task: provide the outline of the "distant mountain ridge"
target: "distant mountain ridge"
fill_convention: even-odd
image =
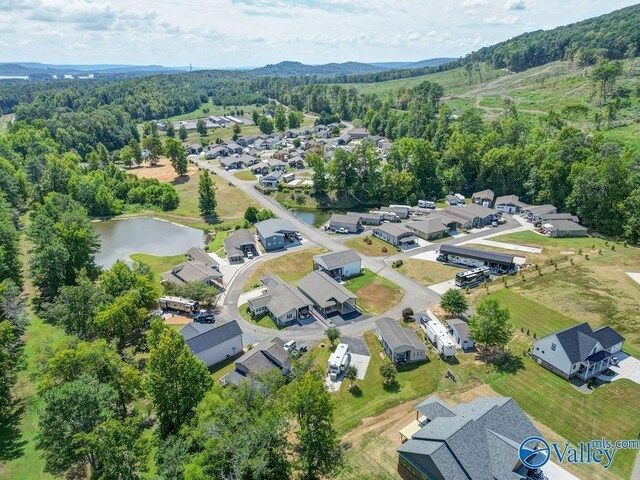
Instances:
[[[0,64],[0,75],[37,75],[41,74],[56,75],[60,75],[69,74],[73,75],[97,73],[106,74],[116,74],[141,72],[154,73],[167,73],[184,72],[188,71],[189,67],[167,67],[159,65],[138,65],[106,64],[86,65],[82,64],[74,65],[64,65],[46,64],[35,62],[4,62]]]
[[[437,58],[433,59],[428,59],[416,62],[388,62],[368,63],[356,62],[330,63],[319,65],[309,65],[294,61],[285,61],[275,64],[271,64],[250,70],[247,72],[258,75],[287,76],[315,75],[322,76],[364,74],[381,72],[393,69],[402,69],[419,68],[427,66],[436,66],[457,60],[453,58]]]

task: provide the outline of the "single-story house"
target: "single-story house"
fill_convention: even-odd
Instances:
[[[392,363],[407,363],[423,361],[427,358],[427,349],[414,330],[400,326],[399,322],[391,318],[384,317],[376,320],[377,334],[385,352],[389,357]]]
[[[300,169],[304,168],[304,159],[299,155],[295,155],[287,160],[287,162],[290,168],[295,168]]]
[[[243,351],[242,331],[236,320],[217,325],[192,322],[184,326],[180,331],[185,340],[186,344],[194,355],[199,359],[204,362],[207,367],[220,362]]]
[[[351,137],[353,139],[360,139],[364,138],[368,136],[368,134],[365,128],[352,128],[347,131],[347,132]]]
[[[488,266],[495,272],[500,273],[507,273],[515,271],[517,268],[514,257],[510,255],[494,252],[477,249],[455,245],[444,244],[440,246],[438,260],[447,263],[475,268],[475,267]]]
[[[264,187],[269,188],[277,188],[279,183],[283,180],[284,172],[280,170],[276,170],[263,176],[259,179],[259,184]]]
[[[569,213],[551,213],[549,214],[540,215],[540,219],[539,222],[540,224],[550,222],[548,221],[564,220],[568,220],[579,224],[579,218],[576,216]]]
[[[238,229],[228,234],[228,235],[223,242],[225,253],[230,263],[236,263],[243,260],[248,253],[257,254],[257,248],[255,239],[252,233],[247,229]]]
[[[213,268],[218,269],[219,265],[205,250],[199,247],[192,247],[187,251],[187,255],[188,259],[194,261],[198,261]]]
[[[571,220],[552,220],[548,221],[543,221],[542,226],[542,230],[546,232],[549,236],[554,238],[567,237],[583,237],[587,236],[587,228]]]
[[[452,407],[443,402],[435,395],[416,406],[416,419],[399,432],[404,443],[398,448],[398,472],[403,479],[420,480],[464,480],[479,479],[524,480],[532,477],[529,468],[523,465],[519,455],[521,443],[530,438],[540,438],[541,434],[513,399],[505,397],[477,398],[470,402]],[[539,445],[532,443],[526,446],[535,450]]]
[[[283,173],[282,177],[282,181],[285,183],[288,183],[293,181],[294,179],[295,181],[296,176],[295,172],[290,172],[288,173]]]
[[[230,142],[228,143],[227,144],[227,149],[233,154],[241,154],[243,151],[243,146],[242,146],[235,142]]]
[[[394,246],[399,247],[414,245],[416,242],[416,237],[415,232],[399,224],[387,223],[376,227],[374,227],[372,232],[374,236]]]
[[[350,277],[361,273],[362,269],[361,263],[362,259],[355,251],[349,249],[341,251],[327,253],[313,256],[313,269],[321,271],[332,277],[337,279]]]
[[[378,212],[358,213],[360,212],[347,212],[347,215],[351,216],[355,216],[359,217],[363,225],[381,225],[383,217],[382,213]]]
[[[487,189],[482,191],[473,193],[472,198],[472,202],[475,204],[481,205],[485,207],[491,207],[495,198],[495,194],[491,189]]]
[[[260,162],[251,166],[251,172],[255,175],[260,175],[264,176],[269,174],[270,170],[269,171],[269,167],[266,163]]]
[[[179,285],[195,282],[202,282],[212,286],[214,285],[219,286],[222,282],[222,273],[211,264],[206,264],[200,261],[188,260],[175,266],[169,271],[162,274],[162,281]]]
[[[528,221],[529,221],[535,224],[540,220],[542,215],[544,215],[557,212],[557,208],[549,203],[544,205],[529,206],[522,209],[522,215],[526,217]]]
[[[298,230],[289,220],[273,218],[255,224],[257,236],[259,240],[267,251],[280,249],[285,247],[286,242],[292,243],[297,238]]]
[[[255,315],[260,315],[266,312],[278,325],[290,325],[301,319],[309,318],[312,303],[294,287],[284,282],[278,277],[274,275],[269,275],[262,278],[261,282],[266,288],[266,292],[259,296],[248,300],[248,306],[251,313]]]
[[[235,362],[235,370],[222,377],[220,381],[224,385],[238,385],[245,381],[255,381],[261,375],[276,370],[284,376],[290,375],[291,367],[289,361],[289,354],[284,348],[284,341],[277,337],[270,341],[258,343]]]
[[[248,147],[254,143],[255,138],[251,136],[247,136],[245,137],[239,137],[236,141],[237,144],[243,147]]]
[[[229,152],[225,146],[221,146],[217,145],[219,146],[210,147],[205,153],[205,159],[209,160],[225,156],[228,156]]]
[[[401,219],[405,219],[409,218],[410,212],[410,207],[404,206],[392,206],[384,207],[379,208],[381,212],[393,213],[396,217]]]
[[[220,166],[226,170],[239,169],[243,168],[244,164],[240,158],[236,156],[230,156],[223,158],[221,158],[220,162]]]
[[[459,348],[463,350],[470,349],[474,347],[474,342],[470,335],[468,326],[467,322],[457,318],[446,320],[448,330],[450,334]]]
[[[352,138],[347,132],[336,139],[336,145],[340,146],[344,146],[351,142]]]
[[[437,215],[443,215],[457,220],[458,228],[466,229],[473,228],[480,228],[484,226],[489,225],[495,220],[498,211],[475,203],[470,203],[470,204],[455,208],[453,207],[447,207],[441,211],[433,212]]]
[[[611,327],[605,326],[593,330],[587,322],[565,329],[535,341],[530,355],[536,362],[560,376],[567,379],[577,377],[585,381],[600,374],[610,366],[612,356],[616,353],[621,351],[625,339]]]
[[[497,197],[495,201],[495,209],[500,212],[512,214],[520,213],[522,209],[527,208],[528,205],[520,201],[518,196],[514,195],[506,195]]]
[[[422,220],[409,222],[403,225],[406,228],[413,231],[417,237],[427,240],[430,240],[440,238],[448,234],[449,226],[445,224],[446,220],[442,217],[438,215],[429,215],[426,219]]]
[[[284,162],[275,158],[271,158],[268,160],[268,164],[270,171],[286,171],[287,163]]]
[[[201,153],[203,151],[203,147],[201,145],[197,144],[193,144],[186,147],[185,148],[188,154],[192,154],[193,155]]]
[[[359,215],[358,216],[354,215],[333,214],[329,221],[329,229],[334,230],[341,228],[346,228],[349,233],[356,233],[362,230],[362,222]]]
[[[316,270],[306,276],[299,281],[297,285],[299,290],[308,298],[312,301],[317,311],[324,316],[331,313],[337,312],[341,314],[346,314],[351,313],[357,310],[356,304],[357,296],[348,290],[325,273]]]

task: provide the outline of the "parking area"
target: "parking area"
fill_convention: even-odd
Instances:
[[[357,378],[360,380],[364,380],[368,367],[371,358],[370,353],[366,344],[362,338],[342,336],[339,341],[349,345],[349,352],[351,357],[350,366],[354,366],[357,370]],[[335,393],[339,391],[344,379],[342,374],[338,376],[337,380],[331,380],[327,372],[325,379],[325,384],[328,390],[329,391]]]
[[[617,374],[611,379],[614,381],[624,378],[633,381],[638,384],[640,384],[640,360],[633,357],[623,352],[618,352],[615,356],[617,357],[619,362],[617,366],[611,366],[610,369]]]
[[[341,327],[346,325],[364,320],[369,318],[368,316],[364,315],[359,311],[355,311],[344,315],[338,312],[334,312],[328,315],[323,319],[323,323],[325,323],[331,326]],[[319,316],[319,314],[315,313]]]

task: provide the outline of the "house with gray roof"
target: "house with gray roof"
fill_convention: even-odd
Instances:
[[[380,209],[381,212],[390,213],[396,215],[394,216],[401,219],[405,219],[409,218],[410,212],[410,207],[406,206],[382,206]]]
[[[184,326],[180,332],[184,338],[187,345],[191,351],[196,357],[204,362],[207,367],[220,362],[243,351],[242,331],[236,320],[217,325],[192,322]]]
[[[374,227],[372,232],[374,236],[396,247],[400,248],[413,245],[417,242],[416,233],[403,225],[391,223],[384,223],[379,226]]]
[[[514,256],[505,254],[456,245],[444,244],[439,247],[439,254],[436,260],[446,263],[474,268],[486,266],[491,268],[495,273],[506,273],[514,271],[517,269]]]
[[[273,189],[277,188],[280,182],[284,181],[284,172],[280,170],[276,170],[263,176],[259,179],[259,184],[264,187],[269,188],[273,188]]]
[[[362,228],[362,223],[361,219],[359,215],[343,214],[333,214],[330,218],[328,225],[330,230],[337,230],[341,228],[346,229],[350,233],[358,233]]]
[[[491,189],[487,189],[482,191],[473,193],[472,198],[472,203],[480,205],[487,207],[491,207],[495,198],[495,194]]]
[[[224,248],[227,258],[230,263],[234,263],[241,262],[247,254],[256,255],[257,253],[257,248],[255,238],[249,229],[238,229],[228,234],[223,241]]]
[[[277,337],[269,341],[261,342],[255,345],[235,362],[235,370],[222,377],[220,381],[224,385],[238,385],[245,381],[257,381],[256,378],[271,371],[276,370],[284,376],[288,376],[291,370],[288,353],[284,348],[284,341]]]
[[[446,320],[448,331],[458,347],[463,350],[472,349],[474,346],[474,342],[470,335],[468,324],[463,320],[456,318]]]
[[[529,207],[526,203],[520,201],[518,196],[514,195],[506,195],[497,197],[494,205],[497,211],[505,213],[513,214],[520,213],[522,209]]]
[[[571,213],[550,213],[546,214],[540,215],[539,223],[544,223],[549,221],[560,220],[569,220],[579,224],[579,218]]]
[[[297,228],[289,220],[276,218],[272,218],[255,224],[257,236],[259,240],[267,251],[275,250],[285,248],[286,245],[295,241],[299,233]]]
[[[548,220],[542,221],[541,229],[553,238],[572,237],[583,237],[587,236],[588,229],[587,228],[572,220],[561,219],[559,220]]]
[[[162,274],[162,281],[179,285],[196,282],[202,282],[208,285],[221,287],[223,274],[211,263],[207,264],[200,261],[188,260],[175,266],[169,271]]]
[[[391,318],[384,317],[376,320],[377,335],[385,352],[393,363],[407,363],[423,361],[427,358],[427,349],[414,330],[407,328],[401,326],[398,321]]]
[[[284,326],[294,324],[299,320],[308,318],[310,316],[311,302],[297,289],[291,285],[284,282],[278,277],[274,275],[269,275],[262,278],[261,282],[266,288],[264,293],[257,297],[248,300],[248,307],[251,314],[255,316],[267,313],[278,324]]]
[[[276,158],[270,158],[268,161],[268,165],[271,171],[286,171],[287,163],[284,162]]]
[[[404,442],[398,449],[398,471],[402,478],[420,480],[524,480],[530,478],[530,470],[523,465],[519,457],[519,448],[522,442],[531,437],[541,437],[540,433],[513,399],[505,397],[487,398],[480,397],[469,403],[462,403],[452,407],[432,396],[416,407],[416,420],[401,430],[400,434]],[[535,444],[527,446],[536,448]]]
[[[340,251],[317,255],[313,256],[313,269],[321,271],[325,273],[331,277],[336,279],[345,278],[360,274],[362,270],[361,263],[362,259],[355,251],[349,249]]]
[[[349,134],[350,135],[352,139],[360,139],[364,138],[368,136],[368,134],[365,128],[352,128],[348,130],[347,129],[347,134]]]
[[[611,365],[611,359],[614,354],[621,351],[625,339],[611,327],[605,326],[593,330],[587,322],[565,329],[535,341],[531,354],[532,358],[539,364],[566,379],[576,377],[585,381],[600,374]]]
[[[216,261],[203,249],[199,247],[192,247],[187,251],[187,255],[188,259],[194,261],[198,261],[214,268],[218,269],[220,264]]]
[[[524,217],[529,221],[535,224],[539,222],[542,216],[547,214],[556,213],[558,208],[550,204],[545,204],[543,205],[538,205],[530,206],[523,208],[521,212]]]
[[[354,216],[360,218],[362,225],[372,225],[376,226],[381,224],[383,219],[383,214],[380,212],[367,212],[369,213],[361,212],[347,212],[347,216]]]
[[[403,225],[408,229],[412,230],[416,236],[425,240],[429,240],[441,238],[447,235],[450,229],[445,220],[441,215],[433,214],[422,220],[409,222]]]
[[[325,317],[329,314],[337,312],[342,315],[348,314],[357,311],[356,301],[357,296],[323,272],[316,270],[309,274],[298,282],[297,286],[300,291],[311,301],[318,312]]]

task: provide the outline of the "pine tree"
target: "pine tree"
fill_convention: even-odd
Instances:
[[[215,196],[215,191],[214,186],[208,171],[204,170],[200,175],[199,188],[199,209],[202,216],[207,216],[214,215],[217,204]]]

